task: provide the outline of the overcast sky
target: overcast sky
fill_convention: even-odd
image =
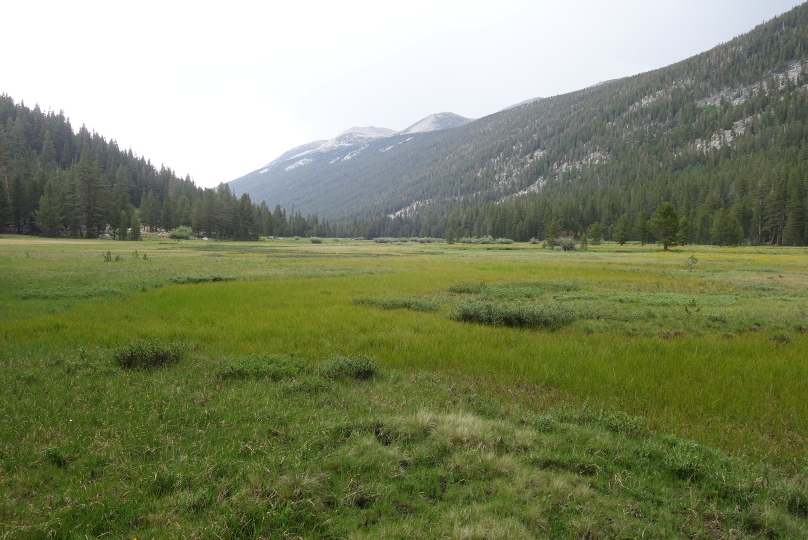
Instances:
[[[800,4],[793,0],[606,0],[460,1],[240,2],[63,1],[9,2],[2,8],[0,90],[20,102],[66,112],[76,130],[82,124],[121,145],[207,187],[234,179],[264,165],[289,148],[317,139],[328,139],[351,126],[376,126],[401,130],[430,114],[447,110],[474,119],[532,97],[558,95],[600,82],[662,67],[708,49]]]

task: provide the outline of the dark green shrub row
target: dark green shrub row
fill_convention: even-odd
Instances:
[[[67,287],[48,289],[32,289],[20,291],[18,294],[20,299],[49,299],[72,298],[87,298],[110,295],[120,295],[122,291],[113,287],[105,287],[89,286],[87,287]]]
[[[378,370],[378,366],[374,358],[366,355],[355,355],[351,356],[333,355],[318,367],[318,373],[325,378],[334,380],[349,379],[365,380],[374,376]]]
[[[178,362],[183,357],[185,352],[184,347],[178,344],[172,344],[166,345],[156,341],[138,340],[131,344],[117,349],[114,353],[115,360],[120,367],[127,369],[148,369],[171,364]]]
[[[553,328],[569,324],[575,320],[575,312],[559,304],[535,305],[518,305],[514,306],[477,300],[464,302],[458,305],[456,311],[450,318],[458,321],[471,322],[495,326],[522,327],[538,327]]]
[[[293,377],[303,372],[306,368],[306,362],[298,358],[291,358],[284,355],[270,354],[255,354],[247,356],[229,358],[223,364],[217,376],[221,380],[269,379],[275,381]]]
[[[415,311],[436,311],[440,309],[440,304],[436,302],[416,299],[398,298],[384,298],[380,299],[362,298],[354,298],[353,303],[357,305],[362,305],[391,310],[396,309],[407,309]]]
[[[232,281],[236,279],[235,276],[211,275],[201,275],[197,276],[175,276],[169,279],[171,282],[177,284],[187,284],[207,282],[211,282]]]

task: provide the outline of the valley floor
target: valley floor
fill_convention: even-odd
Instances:
[[[567,254],[526,244],[483,246],[325,240],[322,244],[290,239],[245,243],[150,239],[140,242],[52,240],[0,236],[0,381],[4,414],[0,420],[0,538],[112,536],[121,537],[432,537],[436,538],[595,537],[808,537],[808,346],[808,249],[683,247],[665,254],[657,246],[605,245]],[[114,357],[137,339],[184,350],[180,362],[152,369],[123,369]],[[372,356],[378,369],[369,377],[333,376],[328,363]]]

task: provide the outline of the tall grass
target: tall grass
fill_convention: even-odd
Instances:
[[[519,383],[557,390],[567,398],[646,417],[651,426],[740,453],[751,453],[779,463],[798,462],[808,447],[808,368],[803,359],[808,335],[797,330],[808,325],[808,272],[803,265],[805,250],[699,249],[699,267],[690,273],[682,265],[690,251],[663,254],[651,251],[615,253],[600,245],[585,253],[562,254],[530,247],[514,252],[489,252],[468,246],[426,245],[376,245],[370,242],[341,242],[330,256],[308,242],[262,244],[264,252],[250,244],[214,244],[225,256],[210,259],[210,250],[175,244],[163,251],[139,246],[152,260],[105,265],[96,253],[116,243],[46,242],[17,243],[5,243],[0,306],[6,316],[0,327],[1,361],[10,362],[38,355],[64,355],[88,345],[111,351],[138,338],[182,343],[221,357],[267,352],[298,353],[309,358],[326,358],[336,352],[373,355],[383,367],[461,372],[510,384]],[[562,283],[567,290],[546,290],[536,285],[525,288],[543,304],[551,302],[580,313],[577,321],[552,333],[457,323],[436,312],[367,309],[353,304],[353,298],[405,298],[429,295],[453,306],[463,298],[444,292],[457,283],[484,284],[483,288],[512,284]],[[124,297],[19,301],[18,291],[52,288],[60,269],[77,261],[92,267],[97,287],[166,282],[173,275],[197,275],[201,264],[211,274],[238,276],[239,281],[201,283],[197,286],[148,288]],[[776,294],[761,297],[750,285],[770,286]],[[700,312],[685,311],[693,297],[699,302]],[[502,299],[516,300],[523,291]],[[133,276],[119,270],[128,265]],[[81,287],[81,276],[70,277]],[[39,265],[30,272],[31,259]]]

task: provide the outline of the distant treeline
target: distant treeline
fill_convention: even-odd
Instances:
[[[299,211],[287,211],[278,205],[271,211],[264,202],[255,205],[245,193],[238,199],[225,183],[214,189],[197,187],[190,177],[180,178],[170,169],[163,166],[158,169],[147,159],[119,148],[114,139],[110,141],[83,126],[75,133],[64,113],[44,112],[37,106],[32,109],[4,94],[0,98],[0,232],[54,236],[77,236],[91,238],[106,234],[118,238],[138,237],[131,232],[145,226],[154,230],[190,226],[196,232],[217,238],[244,240],[257,239],[259,235],[334,236],[331,225],[315,216],[303,217]]]

